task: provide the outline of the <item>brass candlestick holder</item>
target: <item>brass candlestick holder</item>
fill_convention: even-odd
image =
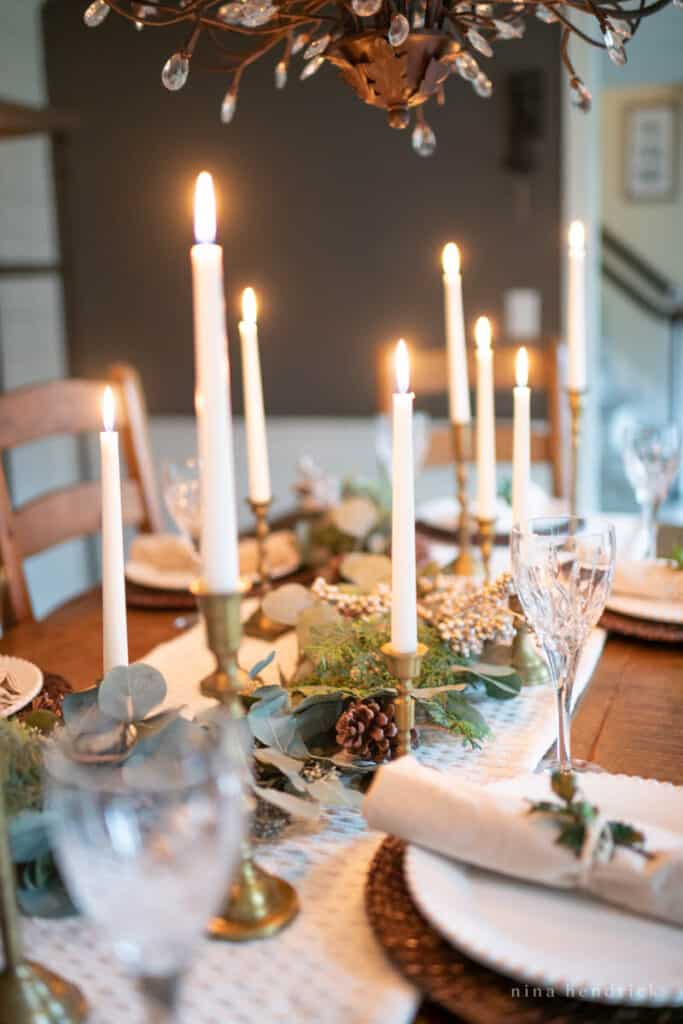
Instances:
[[[549,682],[550,677],[548,667],[545,660],[538,652],[533,640],[533,634],[529,626],[520,601],[517,595],[513,594],[509,601],[509,606],[515,617],[515,635],[512,646],[512,653],[511,664],[517,671],[525,685],[540,685]]]
[[[268,513],[272,500],[257,502],[249,499],[249,505],[255,517],[255,532],[258,548],[258,561],[257,568],[258,578],[257,591],[259,598],[259,606],[246,622],[243,628],[247,636],[271,641],[283,634],[289,627],[273,621],[262,611],[262,601],[272,586],[267,548],[267,542],[269,534]]]
[[[485,582],[489,583],[491,579],[491,556],[495,534],[496,518],[477,518],[480,547]]]
[[[585,406],[586,391],[573,388],[567,389],[569,403],[571,423],[570,477],[570,489],[569,493],[570,499],[570,514],[574,516],[578,515],[579,467],[579,459],[581,442],[583,414]]]
[[[419,643],[415,652],[401,653],[390,642],[383,645],[381,649],[389,672],[397,681],[398,696],[396,700],[396,722],[398,729],[398,741],[397,756],[404,756],[411,752],[411,733],[415,726],[415,710],[412,695],[413,681],[419,677],[422,660],[428,649],[425,644]]]
[[[243,844],[242,859],[237,868],[223,911],[209,922],[208,931],[212,938],[230,941],[242,941],[271,937],[295,918],[299,908],[297,893],[289,883],[264,871],[254,862],[251,841],[247,838]],[[241,595],[237,593],[210,593],[201,581],[196,581],[192,588],[205,621],[208,645],[217,660],[217,671],[202,681],[201,694],[220,702],[233,720],[244,719],[245,712],[240,693],[248,681],[248,676],[238,666],[237,658],[242,632],[241,615]]]
[[[453,572],[457,575],[473,577],[477,574],[478,566],[471,554],[470,537],[470,514],[467,490],[468,466],[468,461],[470,442],[470,424],[453,422],[452,427],[454,461],[456,477],[456,491],[459,508],[458,542],[459,552],[453,566]]]
[[[10,1024],[77,1024],[87,1019],[88,1006],[81,992],[77,987],[41,965],[24,959],[16,897],[14,867],[11,860],[4,797],[0,785],[0,931],[2,936],[4,968],[0,974],[0,1021]]]

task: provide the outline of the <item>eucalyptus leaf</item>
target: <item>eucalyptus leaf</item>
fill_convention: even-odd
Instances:
[[[253,751],[255,759],[261,763],[273,765],[280,771],[299,792],[306,792],[306,784],[301,776],[300,772],[302,765],[301,761],[289,756],[278,750],[271,747],[257,748]]]
[[[81,718],[85,712],[97,707],[98,700],[99,684],[86,690],[74,692],[65,693],[62,703],[62,711],[65,723],[69,723],[76,718]]]
[[[276,789],[259,787],[255,787],[255,791],[260,798],[286,812],[293,817],[311,821],[319,820],[320,815],[320,806],[313,802]]]
[[[293,716],[297,722],[300,735],[307,747],[319,747],[334,731],[337,722],[344,709],[345,699],[341,693],[332,693],[306,699],[294,709]]]
[[[253,737],[267,747],[271,747],[291,756],[305,758],[308,754],[307,747],[300,734],[298,721],[293,714],[255,714],[252,708],[247,717]]]
[[[270,654],[255,664],[248,672],[249,678],[253,680],[257,678],[272,662],[276,655],[276,651],[274,649]]]
[[[55,878],[49,885],[43,888],[28,888],[18,887],[17,892],[17,899],[21,912],[27,916],[55,919],[78,915],[78,911],[63,884],[59,878]]]
[[[301,612],[315,602],[315,598],[308,588],[298,583],[288,583],[268,592],[262,600],[262,612],[273,621],[284,625],[295,626]]]
[[[163,676],[157,669],[143,663],[137,663],[130,666],[118,666],[111,670],[103,679],[99,689],[98,702],[101,711],[117,721],[130,723],[141,720],[155,707],[163,701],[168,690]]]
[[[371,591],[379,582],[386,582],[391,580],[392,566],[391,559],[383,554],[372,554],[360,552],[352,552],[343,557],[340,567],[342,576],[361,587],[365,591]]]
[[[48,853],[50,849],[49,826],[49,818],[47,813],[43,811],[23,811],[9,819],[8,829],[11,855],[13,863],[29,863]]]
[[[335,607],[325,603],[316,603],[301,612],[296,625],[296,629],[299,652],[304,652],[309,648],[313,640],[314,631],[338,626],[343,622],[343,618]]]
[[[289,704],[289,695],[285,688],[275,685],[268,685],[259,688],[252,693],[248,716],[253,717],[269,716],[285,710]]]
[[[347,808],[360,809],[364,795],[358,791],[344,785],[342,781],[336,776],[331,776],[308,784],[308,791],[322,806],[334,808]]]
[[[343,500],[329,512],[333,523],[341,532],[357,540],[365,538],[378,521],[379,511],[375,502],[365,496],[353,496]]]

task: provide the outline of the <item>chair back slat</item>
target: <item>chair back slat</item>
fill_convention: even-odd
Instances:
[[[0,396],[0,449],[6,450],[55,435],[72,435],[82,433],[93,433],[102,430],[102,392],[107,382],[73,379],[52,381],[39,385],[17,389]],[[125,423],[126,412],[119,401],[117,405],[117,429]]]
[[[546,346],[526,344],[529,361],[529,381],[535,392],[546,393],[548,416],[547,423],[531,422],[531,458],[533,462],[548,462],[551,469],[554,495],[561,495],[565,489],[563,459],[566,446],[562,443],[564,420],[561,414],[560,389],[558,365],[558,346],[552,342]],[[411,351],[411,389],[418,398],[446,394],[448,386],[447,354],[445,348],[413,349]],[[394,387],[393,356],[394,344],[380,349],[377,373],[377,391],[378,409],[386,414],[391,410],[391,398]],[[494,387],[497,392],[511,391],[516,383],[515,365],[517,346],[497,345],[495,349],[494,368]],[[445,465],[453,460],[452,438],[450,428],[438,428],[433,429],[425,462],[426,466]],[[496,456],[499,461],[512,461],[512,425],[504,422],[496,422]],[[476,353],[473,346],[469,346],[467,352],[469,381],[476,382]],[[472,444],[471,450],[474,457],[475,450]]]
[[[78,484],[64,489],[54,490],[35,499],[14,510],[14,539],[25,559],[66,541],[97,533],[101,528],[101,488],[99,480]],[[130,478],[122,481],[122,496],[123,520],[125,524],[139,527],[145,519],[144,504],[138,483]]]
[[[7,612],[3,626],[32,618],[32,608],[23,566],[24,559],[69,540],[99,532],[101,525],[100,482],[84,482],[40,495],[16,509],[12,507],[4,467],[0,458],[0,551],[6,592],[2,599]],[[106,382],[72,379],[53,381],[0,394],[0,453],[52,436],[98,433],[102,428],[102,393]],[[116,427],[119,431],[129,477],[122,481],[123,522],[146,531],[163,530],[163,515],[156,483],[144,396],[139,376],[133,367],[118,363],[111,371],[109,380],[116,395]]]

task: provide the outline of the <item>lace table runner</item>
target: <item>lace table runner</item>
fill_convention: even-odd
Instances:
[[[202,942],[183,993],[182,1024],[406,1024],[415,1014],[420,995],[391,967],[370,931],[363,907],[365,876],[381,836],[366,829],[359,813],[351,810],[327,811],[316,825],[292,825],[279,840],[259,846],[258,857],[263,866],[281,874],[297,887],[302,908],[298,919],[278,937],[267,941],[238,945]],[[419,759],[431,766],[477,782],[487,782],[532,770],[555,737],[554,694],[550,687],[526,688],[512,701],[485,700],[480,707],[493,732],[480,750],[472,751],[443,731],[423,731]],[[100,934],[80,917],[56,921],[33,919],[24,924],[27,954],[80,985],[92,1007],[91,1024],[143,1024],[141,1004]],[[150,652],[144,660],[164,673],[169,686],[168,705],[185,704],[192,712],[207,703],[197,693],[198,683],[214,664],[206,648],[201,625]],[[245,638],[239,660],[248,669],[274,647],[285,675],[296,660],[296,641],[288,634],[272,645]],[[603,649],[605,634],[597,629],[591,636],[580,666],[576,697],[585,689]],[[264,674],[277,681],[275,662]],[[246,601],[244,617],[253,610]]]

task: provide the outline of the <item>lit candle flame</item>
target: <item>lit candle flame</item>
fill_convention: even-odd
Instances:
[[[216,202],[212,176],[204,170],[197,177],[195,189],[194,214],[194,230],[197,243],[214,243],[216,235]]]
[[[396,387],[398,392],[404,394],[408,392],[410,380],[410,370],[408,350],[404,339],[400,339],[397,344],[395,352],[395,369]]]
[[[475,326],[475,337],[477,349],[482,352],[489,350],[491,346],[492,334],[491,324],[488,318],[484,316],[480,316],[477,320]]]
[[[113,431],[115,423],[115,400],[113,391],[111,386],[107,386],[104,391],[102,403],[102,410],[104,431]]]
[[[453,242],[449,242],[444,247],[442,254],[442,266],[444,273],[448,278],[457,276],[460,272],[461,262],[460,253],[457,245]]]
[[[521,346],[517,353],[516,360],[516,383],[518,387],[528,387],[528,375],[529,363],[527,349]]]
[[[242,317],[243,321],[252,324],[256,324],[257,320],[257,301],[255,291],[251,286],[244,289],[242,296]]]
[[[583,251],[585,247],[585,228],[583,223],[579,220],[575,220],[570,224],[568,236],[570,250],[575,253],[579,253]]]

